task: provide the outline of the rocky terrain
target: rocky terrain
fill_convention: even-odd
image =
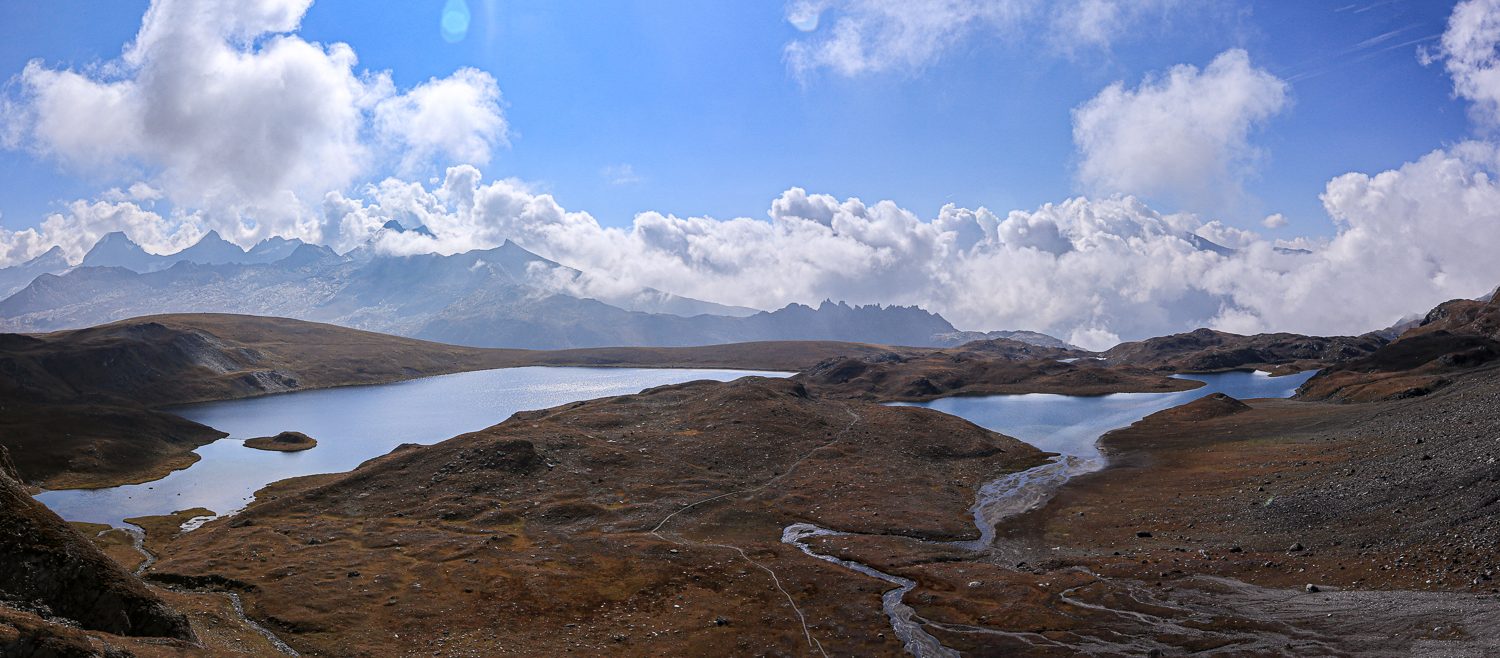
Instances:
[[[1023,650],[1042,655],[1089,651],[1213,651],[1258,654],[1491,655],[1500,648],[1496,573],[1500,527],[1494,522],[1496,427],[1500,427],[1500,372],[1488,369],[1467,374],[1451,387],[1422,398],[1357,405],[1338,405],[1278,400],[1205,399],[1152,417],[1104,437],[1110,468],[1074,480],[1044,507],[1001,524],[996,559],[1006,568],[958,576],[934,554],[901,558],[934,580],[939,612],[916,604],[917,610],[941,628],[988,627],[995,634],[938,633],[948,645],[980,653]],[[1015,603],[1001,607],[975,599],[957,580],[997,581]]]
[[[1190,332],[1119,344],[1101,354],[1108,364],[1137,366],[1158,371],[1182,373],[1206,373],[1233,370],[1263,370],[1279,374],[1315,369],[1370,354],[1388,341],[1374,334],[1352,337],[1321,337],[1282,333],[1246,336],[1208,329],[1198,329]]]
[[[406,447],[348,473],[287,480],[266,488],[245,512],[166,542],[149,576],[162,583],[215,583],[241,591],[251,614],[292,646],[310,653],[380,656],[382,651],[463,655],[548,653],[898,655],[904,647],[880,607],[890,581],[857,574],[797,549],[857,562],[913,584],[899,599],[935,642],[974,655],[1187,652],[1251,654],[1481,654],[1500,649],[1493,514],[1494,427],[1500,427],[1500,368],[1478,367],[1429,396],[1359,405],[1208,397],[1112,433],[1102,441],[1111,466],[1068,483],[1046,504],[1000,523],[994,545],[976,548],[969,508],[979,484],[1046,458],[1025,446],[929,410],[873,405],[856,399],[884,396],[878,377],[864,393],[820,392],[816,378],[687,384],[516,416],[502,425],[429,447]],[[968,348],[993,351],[986,362],[1041,363],[1035,347],[1002,343]],[[954,354],[890,352],[870,362],[926,369]],[[782,539],[796,523],[838,530],[789,544]]]
[[[1356,402],[1418,397],[1452,384],[1459,375],[1500,360],[1500,302],[1492,296],[1486,300],[1454,300],[1438,306],[1394,341],[1367,355],[1329,367],[1304,385],[1300,393],[1301,398]]]
[[[1201,384],[1130,366],[1106,366],[1080,351],[1036,346],[1006,339],[976,341],[956,348],[839,357],[825,360],[796,376],[818,395],[841,398],[887,401],[924,401],[941,397],[1027,393],[1056,393],[1076,395],[1098,395],[1122,392],[1161,392],[1191,389]]]
[[[50,629],[62,626],[123,636],[153,637],[185,643],[196,639],[186,619],[57,516],[29,496],[10,471],[4,450],[0,450],[0,552],[5,566],[0,575],[0,656],[65,655],[66,639],[50,638]]]
[[[815,398],[797,381],[749,378],[730,383],[698,382],[523,414],[495,427],[431,446],[400,449],[348,473],[288,480],[271,486],[246,511],[171,540],[147,576],[160,582],[214,582],[241,592],[250,613],[300,652],[343,655],[539,653],[889,655],[902,651],[879,607],[884,584],[810,558],[781,541],[784,527],[804,521],[853,532],[948,540],[977,536],[967,513],[975,488],[997,474],[1041,463],[1043,455],[1023,444],[931,410]]]
[[[691,383],[516,415],[500,425],[430,446],[406,446],[347,472],[272,483],[247,510],[183,534],[179,525],[206,509],[135,521],[149,531],[140,545],[104,530],[96,539],[115,559],[141,565],[158,601],[181,610],[199,645],[149,644],[143,652],[268,653],[284,645],[310,655],[613,653],[633,655],[899,655],[916,642],[977,655],[1171,654],[1201,652],[1249,655],[1486,655],[1500,650],[1500,527],[1494,523],[1500,362],[1486,359],[1488,307],[1450,303],[1395,341],[1191,334],[1129,347],[1099,362],[1072,350],[997,339],[944,349],[773,342],[735,349],[590,350],[543,353],[392,343],[426,366],[587,362],[626,365],[636,358],[711,363],[751,358],[806,364],[797,378]],[[1193,385],[1163,375],[1176,369],[1294,368],[1324,366],[1296,400],[1237,400],[1216,394],[1154,415],[1102,439],[1109,467],[1077,478],[997,525],[994,542],[980,545],[970,507],[982,485],[1049,460],[1027,445],[931,410],[871,402],[997,392],[1159,390]],[[162,395],[234,395],[237,369],[286,366],[289,378],[328,386],[351,377],[401,377],[386,361],[361,363],[358,349],[324,363],[312,357],[327,326],[292,324],[304,336],[279,336],[285,321],[244,322],[225,316],[208,352],[194,339],[155,340],[152,363],[221,363],[224,375],[162,384]],[[56,377],[42,350],[5,368],[32,391],[69,391],[97,402],[135,385],[101,376]],[[0,638],[57,638],[76,647],[98,646],[107,630],[71,627],[22,606],[0,604]],[[1404,395],[1352,395],[1359,385],[1433,375],[1444,383]],[[920,637],[893,628],[888,614],[915,621]],[[27,350],[46,336],[8,338]],[[365,353],[385,344],[371,334]]]

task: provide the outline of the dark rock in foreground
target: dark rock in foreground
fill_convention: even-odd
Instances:
[[[8,470],[0,465],[0,565],[0,599],[11,607],[36,613],[44,618],[68,620],[86,629],[130,636],[168,637],[185,640],[195,639],[186,618],[166,605],[159,597],[56,515],[30,497]],[[8,640],[0,646],[0,655],[12,655]],[[30,640],[21,636],[13,640],[23,645]]]

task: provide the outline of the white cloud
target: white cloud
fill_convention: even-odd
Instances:
[[[1109,50],[1117,39],[1135,32],[1144,21],[1177,10],[1182,3],[1178,0],[1075,0],[1071,2],[1059,2],[1054,5],[1051,20],[1050,42],[1064,54],[1075,55],[1084,49]]]
[[[619,186],[636,184],[641,182],[645,179],[636,172],[631,164],[627,163],[606,166],[601,169],[600,173],[604,180],[611,185]]]
[[[1500,281],[1500,187],[1493,179],[1500,157],[1494,145],[1474,142],[1434,152],[1399,169],[1372,175],[1348,174],[1330,181],[1322,198],[1336,230],[1332,239],[1267,242],[1256,234],[1187,214],[1161,214],[1134,197],[1079,198],[1003,214],[948,205],[929,218],[885,200],[873,203],[789,189],[770,203],[766,219],[685,217],[646,212],[624,227],[608,227],[517,180],[485,181],[477,168],[457,165],[433,185],[392,178],[360,189],[356,195],[331,192],[324,199],[321,232],[341,252],[370,242],[382,253],[452,253],[500,245],[506,239],[587,273],[554,281],[560,291],[613,299],[644,286],[723,303],[764,308],[834,298],[859,303],[917,304],[942,314],[963,329],[1023,328],[1044,331],[1090,346],[1207,326],[1243,332],[1275,330],[1325,334],[1366,332],[1450,298],[1479,295]],[[195,242],[207,225],[200,215],[162,216],[127,201],[77,202],[31,230],[0,233],[0,262],[20,262],[59,242],[75,261],[102,233],[120,229],[158,254]],[[1193,233],[1237,249],[1229,256],[1197,248],[1187,239]],[[426,225],[434,236],[378,230],[392,218],[409,227]],[[1274,247],[1295,247],[1311,253],[1288,254]]]
[[[1450,15],[1448,25],[1436,50],[1432,51],[1422,50],[1421,56],[1424,63],[1442,60],[1454,83],[1454,94],[1473,103],[1471,114],[1481,123],[1490,128],[1500,128],[1500,54],[1496,51],[1500,42],[1500,0],[1464,0],[1457,4]]]
[[[1009,27],[1033,10],[1034,0],[813,0],[789,4],[786,18],[800,29],[824,23],[826,33],[791,42],[785,48],[785,57],[790,67],[800,75],[822,68],[847,76],[895,70],[918,70],[932,63],[948,50],[957,46],[975,32]],[[819,18],[824,12],[835,16],[831,22]]]
[[[1253,167],[1261,153],[1249,141],[1251,130],[1281,111],[1287,103],[1287,84],[1270,73],[1254,67],[1244,50],[1229,50],[1216,57],[1204,70],[1188,65],[1176,65],[1163,76],[1149,76],[1134,90],[1116,82],[1073,111],[1073,132],[1080,158],[1078,173],[1080,181],[1095,194],[1132,193],[1202,209],[1233,204],[1242,194],[1238,183]]]
[[[436,237],[382,232],[377,248],[390,253],[455,252],[498,245],[508,238],[535,252],[586,272],[586,277],[556,282],[566,292],[609,298],[643,286],[723,303],[763,308],[833,298],[858,303],[917,304],[940,313],[963,329],[1025,328],[1045,331],[1089,346],[1206,326],[1242,331],[1292,331],[1326,334],[1366,332],[1450,298],[1476,295],[1500,283],[1500,262],[1488,255],[1500,248],[1500,192],[1491,176],[1499,159],[1493,146],[1473,143],[1433,153],[1400,169],[1371,176],[1349,173],[1330,182],[1323,198],[1337,231],[1330,241],[1268,242],[1257,234],[1185,214],[1161,214],[1132,197],[1080,198],[1004,215],[949,205],[928,219],[888,201],[870,203],[789,189],[771,202],[767,219],[687,217],[642,212],[628,227],[604,227],[588,214],[569,210],[515,180],[485,181],[473,167],[455,167],[433,187],[396,180],[365,188],[359,199],[330,195],[328,221],[347,247],[364,243],[388,219],[428,225]],[[1186,239],[1192,232],[1237,250],[1230,256],[1197,249]],[[1278,245],[1307,249],[1307,255],[1279,252]]]
[[[1289,220],[1281,213],[1276,213],[1267,216],[1262,220],[1261,224],[1268,229],[1278,229],[1283,228],[1289,224]]]
[[[1002,38],[1019,43],[1034,40],[1049,49],[1070,57],[1086,52],[1107,52],[1119,39],[1143,34],[1145,24],[1178,10],[1180,0],[796,0],[786,5],[785,20],[806,35],[788,43],[783,52],[788,65],[800,78],[822,69],[847,77],[890,72],[916,72],[935,63],[949,53],[979,38]],[[1193,4],[1199,10],[1218,4],[1210,2]]]
[[[456,252],[499,245],[506,238],[588,274],[555,282],[562,289],[610,298],[644,286],[723,303],[765,308],[824,299],[922,305],[969,329],[1039,329],[1091,347],[1205,325],[1245,332],[1355,333],[1378,328],[1447,299],[1481,294],[1500,282],[1500,148],[1474,141],[1436,151],[1392,171],[1343,175],[1329,182],[1321,199],[1334,224],[1332,238],[1268,241],[1255,233],[1186,213],[1162,214],[1137,197],[1107,194],[1007,212],[947,205],[927,216],[888,201],[846,200],[793,187],[769,202],[767,217],[722,219],[641,212],[628,227],[608,227],[513,178],[486,182],[476,166],[460,164],[425,183],[396,178],[354,186],[367,164],[339,173],[340,162],[366,163],[389,140],[442,157],[484,158],[506,135],[494,81],[474,71],[427,83],[401,98],[384,75],[356,74],[348,47],[311,45],[292,35],[306,2],[258,3],[215,14],[206,4],[157,3],[116,69],[84,74],[30,65],[23,77],[24,97],[3,109],[26,145],[68,161],[112,161],[154,174],[99,201],[74,201],[33,229],[0,232],[0,265],[26,260],[59,243],[74,261],[103,233],[120,229],[156,253],[180,249],[225,221],[219,212],[183,210],[185,180],[207,183],[197,193],[239,209],[321,201],[320,211],[257,215],[253,226],[228,213],[240,232],[316,238],[343,251],[368,243],[384,253]],[[1075,113],[1081,177],[1095,188],[1161,194],[1224,193],[1225,181],[1256,158],[1247,134],[1285,106],[1286,85],[1231,50],[1203,70],[1180,66],[1131,90],[1115,84]],[[914,48],[906,55],[855,49],[854,67],[919,66],[942,53],[911,40],[933,28],[896,3],[808,0],[838,23],[864,11],[875,23],[856,25],[856,45],[874,47],[869,35]],[[284,137],[249,115],[251,103],[229,88],[183,89],[183,75],[212,66],[215,75],[255,88],[267,70],[288,75],[299,89],[347,91],[303,118],[273,90],[259,89],[274,116],[323,128],[291,127]],[[239,168],[279,161],[289,153],[329,161],[332,171],[249,172],[246,182],[221,182],[196,166]],[[195,28],[166,28],[154,23],[172,11],[200,20]],[[390,219],[430,228],[434,236],[378,230]],[[1194,248],[1192,234],[1235,248],[1231,255]],[[229,105],[216,125],[198,104],[216,99]],[[956,0],[939,6],[950,18],[979,10]],[[214,127],[241,135],[207,135],[201,146],[186,137]],[[159,196],[179,209],[163,214],[144,207]],[[1482,61],[1454,74],[1488,80]],[[260,194],[256,177],[287,176]],[[237,139],[271,142],[231,154]],[[174,48],[216,56],[189,63]],[[1261,224],[1280,229],[1286,218],[1271,214]],[[123,133],[106,140],[99,124]],[[918,27],[876,23],[911,19]],[[119,111],[89,123],[93,112]],[[159,152],[169,142],[184,153]],[[62,120],[82,122],[71,133]]]
[[[402,152],[401,170],[409,172],[417,170],[433,159],[481,165],[488,163],[492,149],[507,145],[507,125],[500,108],[500,89],[491,74],[472,68],[463,68],[447,78],[429,80],[403,95],[382,100],[375,108],[375,126],[380,135]]]
[[[0,228],[0,266],[14,265],[41,255],[54,246],[60,246],[70,262],[77,263],[105,233],[121,231],[148,251],[159,254],[173,253],[192,245],[206,232],[199,216],[175,216],[165,217],[127,200],[107,201],[77,201],[66,204],[62,212],[50,213],[35,227],[14,231]]]
[[[138,34],[119,59],[82,71],[49,68],[38,60],[29,63],[15,81],[16,95],[6,100],[3,145],[28,148],[77,169],[145,180],[178,206],[202,210],[224,237],[246,244],[275,233],[317,240],[318,218],[308,208],[330,190],[345,189],[387,160],[399,159],[403,171],[412,172],[430,160],[486,162],[493,147],[504,145],[506,125],[499,107],[499,91],[490,75],[467,68],[398,95],[387,73],[356,72],[357,57],[349,45],[309,43],[295,34],[311,0],[259,0],[231,3],[155,0],[147,11]]]

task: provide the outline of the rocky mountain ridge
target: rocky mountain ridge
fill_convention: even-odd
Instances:
[[[588,275],[537,255],[508,240],[498,247],[455,254],[383,255],[366,246],[341,255],[323,246],[274,239],[245,251],[212,233],[192,247],[167,257],[150,254],[118,232],[102,238],[79,267],[60,272],[42,271],[26,286],[0,302],[0,330],[35,332],[78,328],[147,315],[167,313],[233,313],[294,318],[468,346],[549,349],[613,346],[686,346],[774,340],[827,340],[921,346],[952,345],[976,336],[1007,337],[958,331],[940,316],[915,307],[855,306],[827,301],[815,308],[795,303],[770,312],[714,304],[648,288],[596,298],[586,295]],[[1033,332],[1015,332],[1016,338],[1048,346],[1064,345],[1061,341]]]

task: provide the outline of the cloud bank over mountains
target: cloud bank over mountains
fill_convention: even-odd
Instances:
[[[767,309],[831,298],[857,303],[918,304],[967,329],[1028,329],[1048,332],[1085,347],[1205,326],[1239,332],[1360,333],[1448,299],[1480,295],[1500,282],[1499,149],[1490,141],[1472,141],[1436,150],[1389,172],[1344,174],[1328,182],[1321,199],[1335,230],[1331,239],[1296,241],[1300,253],[1209,216],[1156,210],[1130,194],[1225,199],[1238,195],[1237,182],[1258,158],[1252,132],[1289,103],[1289,86],[1232,49],[1202,67],[1178,66],[1131,87],[1118,82],[1074,110],[1080,181],[1096,193],[1020,211],[944,206],[931,215],[884,200],[840,199],[793,186],[769,201],[765,217],[725,219],[640,212],[628,226],[608,226],[517,179],[486,180],[479,169],[508,138],[498,85],[488,74],[468,68],[399,92],[385,73],[360,72],[348,46],[310,44],[294,34],[308,1],[237,3],[227,17],[193,3],[157,0],[123,59],[83,73],[30,64],[20,77],[21,95],[5,106],[5,143],[76,165],[101,161],[139,174],[145,182],[67,205],[33,229],[0,232],[0,266],[24,261],[57,243],[74,262],[103,233],[118,229],[157,254],[178,250],[212,229],[243,245],[273,234],[327,244],[342,252],[364,246],[386,254],[449,253],[497,246],[506,240],[589,274],[556,282],[567,293],[588,296],[648,287],[718,303]],[[807,48],[808,65],[850,74],[928,65],[952,45],[914,46],[934,29],[906,3],[851,0],[793,4],[811,35],[788,48]],[[1496,74],[1496,1],[1468,0],[1456,9],[1440,48],[1423,56],[1446,67],[1481,125],[1496,118],[1500,76]],[[1031,2],[981,3],[948,0],[928,7],[977,31],[1010,24],[1002,11],[1036,11]],[[1102,21],[1135,20],[1125,6],[1101,0],[1068,5]],[[381,231],[390,219],[431,233]],[[1094,42],[1107,43],[1113,28],[1100,27]],[[1262,223],[1278,229],[1287,219],[1273,214]],[[82,119],[111,116],[107,128]],[[1202,238],[1231,249],[1205,248]]]
[[[19,93],[2,108],[7,146],[27,149],[84,172],[149,178],[179,210],[165,220],[171,244],[192,240],[204,224],[237,241],[255,241],[275,234],[317,239],[317,219],[309,212],[329,190],[343,189],[395,163],[397,171],[413,175],[432,162],[488,162],[490,150],[505,144],[507,127],[499,105],[499,88],[491,74],[467,68],[398,92],[388,72],[359,71],[355,53],[346,43],[312,44],[295,34],[312,0],[262,0],[233,3],[157,0],[149,7],[139,31],[120,58],[81,70],[56,69],[32,60],[14,82]],[[100,209],[69,208],[61,223],[84,223]]]

